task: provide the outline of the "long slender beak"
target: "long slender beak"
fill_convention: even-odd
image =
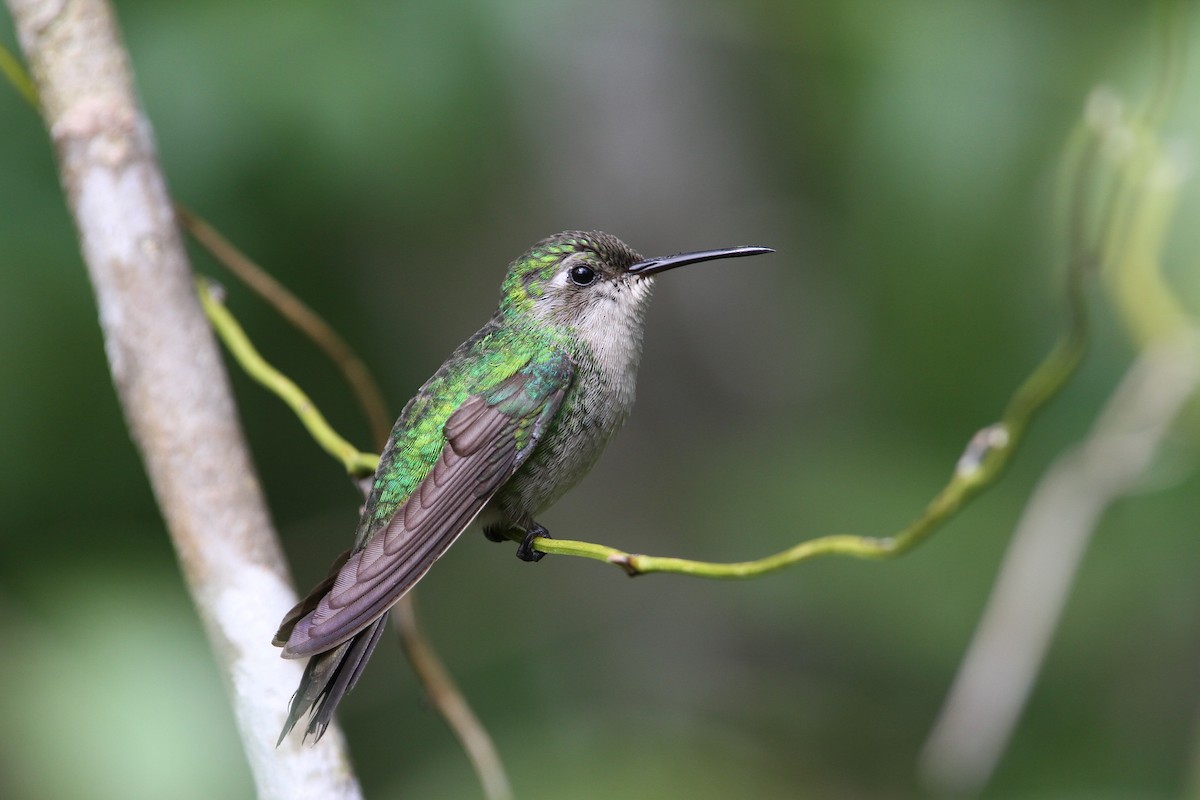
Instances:
[[[648,259],[636,263],[628,268],[627,273],[637,275],[649,275],[689,264],[718,259],[764,254],[774,252],[772,248],[752,246],[741,246],[732,248],[698,251]]]

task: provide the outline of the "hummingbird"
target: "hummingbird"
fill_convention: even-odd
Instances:
[[[543,239],[510,264],[503,281],[500,304],[488,322],[458,348],[406,404],[381,455],[351,548],[336,559],[327,577],[285,615],[273,641],[287,659],[309,658],[279,740],[280,744],[306,712],[309,716],[305,737],[321,738],[342,698],[356,683],[382,634],[389,612],[476,519],[491,541],[521,540],[515,555],[526,561],[537,561],[545,554],[533,548],[533,540],[550,535],[535,519],[587,473],[632,410],[646,315],[655,274],[693,263],[774,252],[769,248],[744,246],[645,259],[614,236],[601,232],[568,231]]]

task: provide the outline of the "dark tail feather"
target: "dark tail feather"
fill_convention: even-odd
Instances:
[[[386,613],[367,628],[334,649],[310,657],[298,688],[292,699],[288,716],[277,743],[280,744],[305,713],[311,712],[304,739],[311,735],[318,741],[327,728],[340,701],[355,685],[378,642],[386,625],[388,615]]]

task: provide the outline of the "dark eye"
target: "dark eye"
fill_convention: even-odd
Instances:
[[[596,273],[591,267],[584,265],[578,265],[571,268],[569,272],[569,276],[573,283],[579,286],[586,286],[592,284],[596,278]]]

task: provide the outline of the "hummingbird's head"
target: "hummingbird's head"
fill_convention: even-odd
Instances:
[[[612,335],[624,330],[639,337],[651,291],[654,274],[679,266],[714,259],[771,252],[768,248],[746,247],[688,253],[647,260],[616,237],[602,232],[567,231],[544,239],[511,264],[503,286],[501,309],[506,314],[530,315],[541,323],[571,328],[582,334]]]
[[[650,294],[650,281],[628,275],[628,267],[643,260],[638,254],[616,237],[600,232],[568,231],[551,236],[539,242],[511,264],[503,286],[502,311],[531,316],[540,322],[575,328],[585,323],[598,312],[609,311],[628,317],[640,318]]]

